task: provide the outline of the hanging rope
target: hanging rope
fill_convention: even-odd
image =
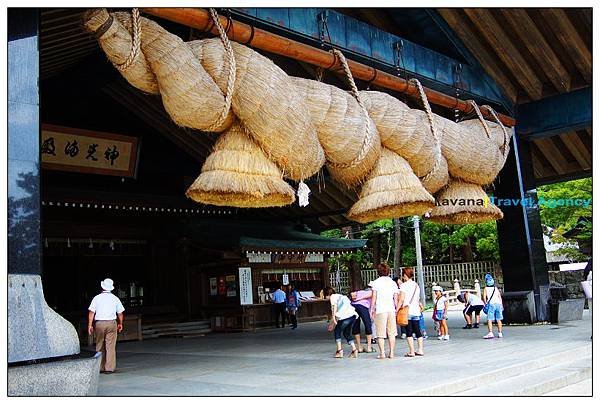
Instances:
[[[345,74],[346,80],[350,87],[350,93],[356,100],[360,107],[364,117],[366,126],[366,135],[363,140],[359,154],[350,163],[342,164],[333,162],[328,159],[329,165],[336,168],[350,168],[360,163],[367,155],[372,145],[374,136],[373,133],[373,127],[367,110],[361,98],[350,69],[346,59],[342,52],[337,49],[333,49],[334,55],[339,59]]]
[[[426,112],[430,127],[434,140],[436,143],[436,159],[433,167],[425,176],[421,177],[421,181],[425,182],[429,181],[433,175],[435,175],[440,167],[442,155],[441,150],[441,140],[438,134],[437,128],[432,111],[423,87],[419,80],[412,78],[414,79],[409,79],[411,83],[415,84],[419,92],[420,97]]]
[[[503,131],[504,135],[504,141],[502,147],[501,145],[501,150],[503,154],[503,157],[505,157],[508,149],[508,144],[509,134],[506,128],[500,120],[499,117],[496,112],[491,106],[487,105],[484,105],[480,108],[486,108],[490,113],[493,117],[495,121],[499,124]]]
[[[485,131],[488,138],[489,139],[491,139],[491,132],[478,106],[474,100],[468,100],[467,102],[472,106],[478,117],[478,118],[483,126]]]
[[[121,72],[123,72],[128,69],[138,56],[140,51],[141,41],[141,25],[139,12],[139,8],[133,8],[131,13],[132,33],[132,47],[130,53],[126,59],[123,63],[113,63],[114,67]],[[110,20],[112,24],[112,19],[110,19]]]
[[[231,43],[228,38],[225,30],[221,25],[218,14],[214,8],[210,8],[209,11],[213,22],[219,33],[220,38],[226,51],[226,61],[229,67],[228,74],[227,85],[225,93],[225,104],[217,121],[212,124],[206,131],[213,131],[221,127],[225,121],[229,113],[230,108],[234,91],[234,87],[236,76],[236,64],[235,57]]]

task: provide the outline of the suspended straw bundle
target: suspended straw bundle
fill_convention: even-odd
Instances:
[[[361,91],[360,95],[370,116],[377,128],[383,146],[395,152],[408,161],[417,176],[424,176],[429,172],[435,163],[436,149],[435,141],[429,132],[424,134],[416,131],[417,121],[422,116],[426,118],[426,114],[422,111],[410,109],[406,104],[386,93],[374,91]]]
[[[451,179],[448,185],[436,195],[436,203],[434,209],[431,211],[429,219],[435,222],[445,224],[472,224],[502,219],[503,215],[502,211],[490,202],[488,197],[483,190],[480,185],[470,183],[455,179]]]
[[[267,154],[281,169],[286,177],[296,180],[302,180],[316,173],[325,164],[325,155],[320,143],[307,106],[288,75],[271,61],[257,52],[241,44],[231,43],[236,61],[236,80],[233,93],[232,108],[252,136]],[[223,62],[226,56],[224,48],[213,39],[189,42],[193,53],[201,60],[202,65],[219,86],[223,86],[226,76],[223,71]]]
[[[216,143],[213,151],[206,160],[198,177],[186,192],[186,196],[197,202],[221,206],[227,206],[249,208],[284,206],[293,203],[295,199],[294,191],[290,185],[283,180],[281,172],[275,164],[269,160],[263,151],[249,136],[246,130],[239,122],[235,122],[226,132],[222,134]]]
[[[426,190],[432,194],[435,193],[448,184],[449,178],[447,162],[445,157],[441,156],[439,169],[432,171],[431,175],[427,175],[420,179],[421,183]]]
[[[348,213],[348,218],[357,222],[364,223],[387,218],[395,218],[416,215],[421,215],[433,208],[434,204],[434,199],[423,187],[409,165],[407,161],[387,148],[382,148],[380,157],[375,167],[362,187],[359,200],[353,205]]]
[[[165,30],[159,25],[151,20],[140,16],[136,8],[131,14],[121,12],[109,14],[104,10],[97,10],[83,16],[89,19],[83,24],[98,35],[103,49],[111,51],[107,56],[128,81],[136,87],[143,86],[146,91],[156,92],[150,80],[154,77],[166,111],[177,125],[201,130],[218,132],[223,130],[231,124],[233,117],[230,111],[231,94],[224,95],[183,40]],[[230,73],[229,77],[231,90],[235,79],[235,59],[229,46],[227,63]],[[129,54],[128,60],[136,61],[134,72],[126,63],[120,64],[124,54]],[[98,24],[103,18],[107,18],[99,27]],[[223,30],[222,39],[228,41]],[[102,33],[107,26],[110,30]],[[148,65],[142,67],[144,60]],[[143,53],[144,58],[137,55]]]
[[[348,68],[345,74],[352,91],[349,93],[331,85],[318,81],[299,78],[291,78],[308,107],[326,156],[327,167],[333,178],[339,182],[349,187],[357,185],[365,178],[375,165],[379,157],[381,146],[378,131],[363,105]],[[347,64],[340,52],[342,63],[346,70]]]

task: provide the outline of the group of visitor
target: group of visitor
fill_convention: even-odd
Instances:
[[[351,292],[350,297],[335,292],[334,288],[328,287],[324,290],[324,297],[330,300],[331,308],[331,320],[328,326],[328,331],[333,331],[336,344],[335,358],[343,358],[342,336],[351,348],[350,358],[357,358],[359,353],[376,351],[372,347],[374,335],[377,341],[378,351],[377,359],[395,358],[395,345],[400,317],[406,315],[406,321],[402,320],[401,333],[406,338],[408,350],[403,356],[408,357],[424,356],[423,342],[426,337],[423,313],[424,309],[420,297],[420,289],[417,283],[413,280],[414,272],[413,268],[407,267],[402,269],[402,277],[398,279],[390,277],[390,268],[383,263],[377,267],[378,278],[368,284],[367,289]],[[486,285],[483,291],[483,299],[467,291],[460,294],[457,298],[466,305],[463,311],[466,324],[463,329],[479,328],[481,310],[487,315],[488,334],[484,335],[485,340],[494,338],[492,327],[496,323],[498,330],[498,338],[502,338],[503,307],[501,294],[490,274],[486,274],[485,279]],[[450,341],[448,325],[448,299],[439,285],[432,288],[435,295],[432,318],[438,332],[438,339],[442,341]],[[365,329],[366,349],[361,345],[361,321]],[[386,338],[388,342],[388,352],[385,348]],[[471,319],[474,313],[476,322]]]
[[[290,324],[291,329],[296,329],[298,324],[297,321],[297,312],[301,305],[301,302],[299,294],[291,284],[285,286],[285,292],[282,288],[282,284],[278,284],[273,294],[272,301],[275,307],[275,322],[276,328],[279,328],[279,319],[281,316],[281,328],[285,328],[286,318]]]

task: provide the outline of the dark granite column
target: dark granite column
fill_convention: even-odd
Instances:
[[[549,298],[549,280],[542,235],[542,230],[537,201],[537,196],[529,141],[519,139],[517,135],[512,138],[511,151],[505,165],[496,181],[494,196],[498,198],[523,199],[531,198],[534,206],[500,206],[504,214],[504,218],[497,223],[501,266],[503,275],[505,292],[534,291],[535,313],[531,313],[531,318],[546,322],[549,318],[548,302]]]

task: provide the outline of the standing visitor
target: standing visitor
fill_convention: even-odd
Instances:
[[[439,286],[435,286],[431,289],[435,292],[435,297],[433,319],[434,321],[439,322],[439,333],[438,340],[450,340],[449,335],[447,323],[447,319],[448,301],[447,297],[443,295],[443,289]]]
[[[295,289],[293,285],[289,285],[288,290],[286,294],[286,307],[289,317],[292,329],[297,329],[297,311],[301,305],[298,292]]]
[[[388,338],[389,348],[389,353],[387,357],[391,359],[394,358],[395,339],[397,335],[396,316],[397,307],[399,307],[398,294],[398,286],[389,276],[389,268],[384,262],[378,265],[378,278],[369,284],[373,289],[370,311],[371,318],[375,319],[377,334],[377,342],[379,349],[378,359],[386,359],[384,342],[386,337]]]
[[[282,325],[281,328],[285,328],[286,306],[286,293],[281,290],[281,284],[277,284],[275,292],[273,294],[273,298],[272,300],[274,304],[275,310],[275,318],[276,328],[279,328],[279,318],[281,315],[281,321]]]
[[[331,321],[328,326],[328,331],[334,331],[334,336],[336,344],[336,352],[333,358],[343,358],[343,350],[341,340],[342,334],[351,348],[350,358],[358,358],[358,351],[351,333],[353,325],[358,316],[348,297],[340,294],[336,294],[332,287],[327,287],[324,292],[325,298],[330,300],[331,308]]]
[[[590,311],[590,318],[593,318],[592,313],[593,302],[592,301],[593,294],[592,293],[592,258],[591,256],[584,270],[584,280],[582,283],[582,287],[584,287],[584,292],[586,296],[588,303],[588,307]],[[592,339],[593,335],[589,338]]]
[[[100,368],[100,373],[114,373],[116,366],[116,350],[117,334],[123,330],[124,308],[119,298],[110,292],[114,289],[113,282],[110,278],[107,278],[100,283],[102,292],[93,298],[88,309],[88,331],[89,335],[95,334],[96,348],[96,352],[102,352],[102,356]]]
[[[490,274],[486,274],[485,277],[486,286],[483,292],[483,300],[485,303],[483,310],[487,315],[487,321],[488,333],[482,338],[487,339],[492,339],[494,338],[492,321],[497,322],[498,334],[498,338],[503,338],[502,328],[503,312],[503,304],[500,291],[495,285],[494,279]]]
[[[402,276],[403,282],[400,288],[400,295],[399,299],[402,303],[400,307],[408,306],[407,342],[409,350],[405,355],[406,357],[423,356],[423,336],[422,336],[419,324],[419,319],[421,315],[420,296],[420,290],[418,285],[412,278],[414,274],[414,269],[410,267],[405,267],[402,271]],[[417,338],[418,349],[415,351],[413,335]]]
[[[483,300],[476,295],[469,292],[465,291],[463,295],[465,306],[463,313],[466,323],[463,329],[479,328],[480,319],[481,315],[480,314],[484,306]],[[472,317],[473,312],[476,320],[473,324]]]
[[[370,353],[374,352],[372,345],[372,324],[370,314],[372,291],[370,287],[366,287],[368,289],[356,291],[351,293],[352,305],[359,316],[354,323],[352,331],[359,353],[365,352],[365,349],[362,347],[360,335],[360,329],[361,319],[364,325],[367,345],[366,352]]]

